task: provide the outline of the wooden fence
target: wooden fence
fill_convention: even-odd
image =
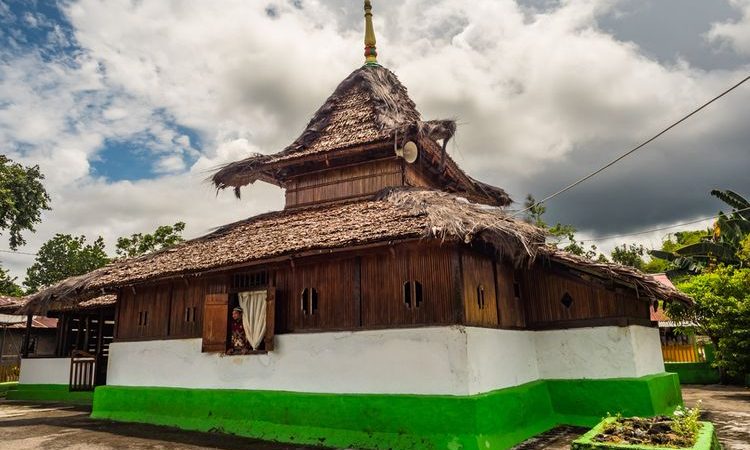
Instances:
[[[0,362],[0,383],[14,381],[18,381],[20,372],[20,362],[16,361],[10,362]]]
[[[706,357],[705,348],[701,345],[687,344],[666,344],[662,346],[663,361],[668,362],[706,362]]]

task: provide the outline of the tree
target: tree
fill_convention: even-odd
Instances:
[[[4,155],[0,155],[0,232],[7,230],[9,234],[9,247],[14,250],[26,242],[21,234],[24,230],[35,231],[34,226],[41,221],[41,211],[49,209],[49,197],[41,182],[45,178],[38,166],[26,167],[13,162]]]
[[[53,238],[42,245],[32,266],[28,268],[24,283],[29,293],[33,293],[44,287],[72,276],[81,275],[103,266],[110,262],[104,250],[104,241],[100,236],[91,244],[87,244],[85,236],[74,237],[68,234],[56,234]]]
[[[536,202],[535,198],[530,194],[528,194],[524,203],[524,207],[526,210],[526,221],[545,230],[548,235],[547,243],[558,249],[559,248],[570,253],[590,259],[595,259],[606,262],[606,257],[597,253],[597,248],[594,244],[586,248],[582,241],[577,241],[575,237],[577,230],[574,226],[557,223],[556,225],[549,227],[542,217],[546,211],[546,207],[542,204]]]
[[[0,295],[19,297],[23,295],[23,291],[16,283],[16,277],[11,277],[9,273],[4,269],[0,266]]]
[[[631,245],[622,244],[622,246],[615,247],[611,253],[611,257],[613,262],[643,270],[646,265],[646,263],[643,258],[646,251],[643,245],[629,244]]]
[[[133,234],[129,237],[121,237],[117,239],[116,252],[119,257],[133,257],[174,246],[184,240],[181,234],[186,225],[184,222],[178,222],[171,226],[166,225],[160,226],[151,234],[145,234],[139,233]]]
[[[750,269],[741,269],[729,266],[720,265],[713,269],[692,277],[678,284],[678,288],[692,297],[695,305],[689,306],[676,302],[667,305],[667,312],[673,320],[690,324],[697,333],[709,337],[717,350],[716,364],[722,371],[723,376],[725,372],[731,375],[740,375],[750,372]]]

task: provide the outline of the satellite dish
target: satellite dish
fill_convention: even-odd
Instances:
[[[403,148],[396,150],[396,154],[404,159],[407,163],[411,164],[415,162],[419,155],[419,150],[417,145],[413,141],[409,141],[404,144]]]

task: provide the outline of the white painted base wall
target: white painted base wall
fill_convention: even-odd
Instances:
[[[19,384],[59,384],[68,385],[70,378],[70,370],[71,358],[27,358],[21,360]]]
[[[371,331],[289,334],[276,336],[276,350],[265,355],[229,356],[201,352],[201,339],[130,342],[116,342],[111,345],[107,381],[109,385],[264,390],[333,393],[390,393],[470,395],[518,385],[539,379],[565,379],[636,377],[664,372],[658,330],[641,326],[581,328],[565,330],[533,331],[500,330],[470,327],[452,326]]]

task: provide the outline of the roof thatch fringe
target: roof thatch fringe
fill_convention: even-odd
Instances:
[[[539,251],[540,255],[547,259],[605,279],[613,279],[635,287],[640,296],[655,300],[679,301],[685,303],[692,303],[692,298],[674,288],[660,282],[655,278],[632,267],[609,262],[605,263],[587,259],[549,246],[546,246]]]
[[[545,232],[541,229],[525,222],[508,217],[501,208],[475,204],[461,197],[438,191],[401,188],[403,189],[386,189],[380,193],[379,197],[413,213],[426,215],[427,223],[425,230],[425,237],[446,240],[456,240],[468,244],[477,240],[482,241],[496,250],[501,258],[505,258],[517,265],[534,260],[538,248],[545,241]]]

